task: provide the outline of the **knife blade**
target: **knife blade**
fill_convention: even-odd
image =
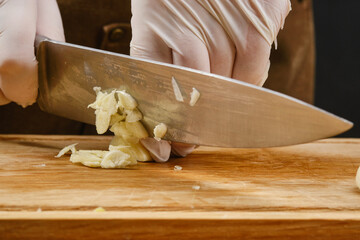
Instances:
[[[192,69],[129,56],[51,40],[42,40],[37,49],[37,57],[39,64],[39,91],[38,104],[42,110],[57,115],[89,124],[95,124],[94,110],[86,107],[95,100],[95,93],[93,87],[98,86],[104,89],[114,89],[125,90],[137,100],[138,106],[144,117],[142,121],[148,132],[152,133],[155,126],[160,123],[165,123],[169,129],[163,139],[192,144],[211,146],[245,148],[273,147],[297,144],[337,135],[351,128],[353,124],[344,119],[296,99],[280,93],[229,78]],[[202,95],[194,106],[189,105],[191,91],[194,86]],[[176,100],[172,83],[174,77],[185,101],[181,102]]]

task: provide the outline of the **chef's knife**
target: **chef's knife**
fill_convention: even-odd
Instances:
[[[98,86],[105,90],[114,88],[127,91],[138,101],[140,111],[144,114],[143,122],[149,133],[158,123],[166,123],[168,130],[164,139],[192,144],[213,146],[245,148],[282,146],[303,143],[340,134],[352,127],[353,123],[286,95],[229,78],[174,65],[136,58],[129,56],[51,40],[42,40],[37,49],[37,58],[39,62],[39,94],[38,103],[42,110],[57,115],[90,124],[95,124],[94,110],[86,107],[95,100],[95,93],[93,87]],[[194,106],[189,105],[191,91],[194,86],[202,95]],[[177,101],[175,96],[172,81],[174,77],[184,98],[183,102]]]

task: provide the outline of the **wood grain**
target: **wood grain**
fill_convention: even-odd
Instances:
[[[167,163],[142,163],[129,169],[94,169],[70,163],[68,155],[58,159],[54,157],[63,146],[79,141],[80,149],[106,149],[111,137],[101,136],[74,136],[0,135],[0,239],[170,239],[232,239],[239,236],[248,239],[321,239],[325,238],[338,239],[354,239],[360,235],[360,193],[355,184],[355,175],[360,162],[360,139],[329,139],[307,144],[288,147],[261,149],[229,149],[201,147],[188,157],[181,159],[172,159]],[[100,206],[108,211],[99,213],[91,211]],[[183,167],[182,171],[173,171],[175,164]],[[192,186],[200,186],[200,190],[194,190]],[[36,212],[40,207],[43,212]]]

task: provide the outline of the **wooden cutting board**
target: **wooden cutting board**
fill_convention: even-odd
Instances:
[[[229,149],[201,147],[188,157],[181,159],[172,159],[166,163],[143,163],[128,169],[95,169],[69,163],[69,156],[53,158],[64,145],[79,142],[79,149],[106,149],[111,137],[104,136],[76,136],[0,135],[0,239],[198,239],[233,239],[241,237],[247,239],[360,239],[360,191],[355,184],[355,175],[360,163],[360,139],[330,139],[296,146],[265,149]],[[93,212],[96,207],[103,207],[107,212]],[[183,167],[182,171],[174,171],[175,164]]]

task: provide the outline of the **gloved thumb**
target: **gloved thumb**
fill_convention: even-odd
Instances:
[[[0,7],[0,53],[0,87],[4,97],[8,101],[2,101],[5,102],[14,101],[19,103],[20,105],[25,106],[34,102],[37,94],[37,75],[36,62],[33,48],[36,29],[37,6],[36,1],[18,0],[11,0],[7,1],[3,1]]]
[[[37,3],[38,8],[37,29],[37,34],[47,37],[53,40],[61,41],[65,41],[64,33],[61,16],[59,11],[58,6],[55,0],[38,0],[38,5]]]
[[[39,34],[58,40],[64,40],[60,14],[55,0],[9,0],[7,1],[2,1],[0,5],[0,75],[0,104],[4,104],[13,101],[24,107],[30,105],[36,101],[38,85],[37,80],[37,62],[34,53],[34,42],[37,29]]]

